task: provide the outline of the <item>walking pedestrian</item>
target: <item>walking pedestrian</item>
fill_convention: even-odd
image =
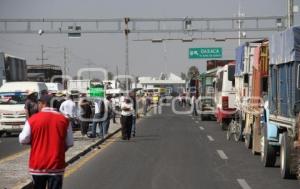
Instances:
[[[133,115],[133,105],[130,98],[128,97],[126,97],[124,102],[121,105],[121,119],[122,135],[122,139],[125,140],[130,140],[131,136],[132,119]]]
[[[28,93],[27,99],[26,99],[24,108],[25,110],[27,120],[28,119],[34,114],[38,112],[37,94],[37,92],[31,91],[30,91]]]
[[[87,99],[83,98],[80,103],[80,124],[81,132],[82,136],[86,136],[87,134],[88,129],[89,127],[90,119],[92,116],[92,111],[90,103]]]
[[[95,138],[96,136],[96,130],[98,124],[99,126],[99,136],[100,138],[104,138],[105,134],[105,123],[104,125],[105,117],[105,105],[103,99],[95,99],[94,105],[95,107],[95,113],[92,126],[92,134],[88,137]]]
[[[22,144],[26,144],[31,145],[31,150],[29,160],[29,171],[32,176],[33,180],[34,189],[55,189],[61,189],[63,184],[63,176],[66,164],[65,161],[65,153],[69,147],[73,146],[73,139],[72,128],[67,118],[52,108],[50,108],[51,96],[45,95],[38,100],[38,108],[39,112],[32,116],[27,120],[23,129],[19,136],[19,142]]]
[[[110,124],[110,120],[112,116],[112,108],[111,97],[112,99],[111,95],[107,95],[106,99],[104,101],[105,106],[107,113],[104,123],[105,125],[105,134],[108,134]]]
[[[196,102],[196,97],[194,93],[192,96],[191,102],[192,101],[191,103],[193,108],[193,116],[198,116]]]
[[[143,113],[145,117],[147,113],[147,94],[145,94],[142,99],[143,109]]]
[[[70,119],[72,126],[73,129],[76,125],[77,113],[76,103],[75,105],[74,99],[75,95],[74,96],[71,92],[71,94],[69,94],[68,99],[63,102],[60,107],[59,111],[63,114]]]
[[[131,131],[132,137],[135,137],[136,135],[136,126],[137,110],[137,105],[136,96],[135,92],[131,92],[130,95],[130,97],[132,101],[133,107],[132,120],[132,124]]]
[[[113,123],[116,123],[116,111],[118,111],[117,108],[116,96],[114,94],[112,98],[111,97],[112,111],[112,115]]]

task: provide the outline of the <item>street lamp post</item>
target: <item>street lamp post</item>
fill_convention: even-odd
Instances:
[[[124,20],[125,22],[125,27],[124,31],[125,35],[125,76],[126,88],[127,94],[129,89],[129,85],[128,81],[129,82],[128,78],[129,74],[129,44],[128,40],[129,36],[128,36],[130,32],[128,24],[130,20],[127,16]]]

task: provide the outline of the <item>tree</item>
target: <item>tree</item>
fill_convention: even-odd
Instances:
[[[189,80],[190,79],[198,79],[199,77],[199,71],[197,67],[195,66],[191,66],[189,69],[187,75]]]

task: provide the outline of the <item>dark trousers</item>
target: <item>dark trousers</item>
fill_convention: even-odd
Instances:
[[[89,125],[90,122],[86,121],[82,121],[80,122],[81,128],[81,133],[82,135],[86,135],[88,131]],[[86,119],[88,118],[83,118]]]
[[[34,187],[32,188],[37,189],[46,189],[46,185],[47,187],[47,189],[62,189],[63,181],[63,175],[32,175],[33,179]]]
[[[121,118],[120,122],[121,120],[122,134],[122,139],[126,140],[127,139],[129,140],[131,136],[132,120],[132,115],[128,116],[123,116],[122,114]]]

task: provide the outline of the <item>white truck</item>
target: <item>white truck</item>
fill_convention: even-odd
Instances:
[[[39,98],[42,91],[47,89],[45,83],[37,82],[8,82],[4,83],[0,89],[0,136],[4,134],[9,135],[12,133],[21,132],[26,120],[26,116],[24,107],[25,105],[25,101],[27,97],[29,91],[37,93]]]
[[[69,80],[67,84],[68,93],[69,92],[74,91],[78,91],[78,92],[87,94],[88,92],[89,87],[90,89],[90,85],[91,81],[89,80]]]

